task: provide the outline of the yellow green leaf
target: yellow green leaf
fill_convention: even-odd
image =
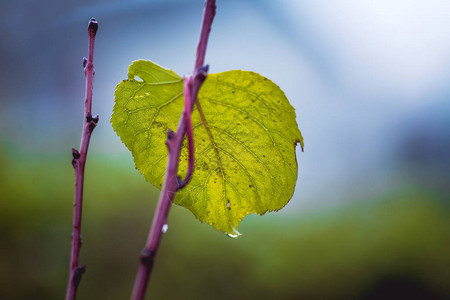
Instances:
[[[231,235],[235,235],[240,222],[246,215],[254,213],[261,214],[282,209],[292,197],[297,179],[297,166],[295,147],[298,142],[303,149],[303,140],[295,119],[295,112],[281,89],[271,81],[256,73],[246,71],[235,70],[216,74],[209,74],[199,93],[198,99],[199,105],[194,108],[192,115],[195,149],[195,171],[189,184],[177,193],[173,202],[187,208],[200,220]],[[183,79],[172,71],[161,67],[149,61],[140,60],[132,63],[129,68],[128,79],[121,82],[116,88],[114,110],[111,120],[113,127],[123,142],[132,153],[136,167],[150,183],[160,188],[163,184],[168,152],[165,143],[168,127],[175,131],[184,105],[183,88]],[[186,173],[188,157],[186,142],[181,152],[179,171],[181,178]]]

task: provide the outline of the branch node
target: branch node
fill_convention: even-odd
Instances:
[[[169,128],[168,127],[167,134],[167,140],[170,141],[175,137],[175,132]]]
[[[78,165],[78,161],[79,162],[80,155],[79,151],[74,148],[72,148],[72,155],[73,157],[72,161],[72,165],[75,169]]]
[[[173,141],[175,137],[176,133],[172,130],[169,127],[167,130],[167,139],[165,143],[168,149],[169,153],[170,153],[172,147]]]
[[[144,248],[141,253],[141,255],[140,262],[147,267],[150,268],[153,266],[155,254],[156,254],[155,252],[147,248]]]
[[[177,190],[180,190],[181,189],[186,185],[184,180],[181,180],[183,179],[179,176],[176,177],[177,183]]]
[[[90,131],[94,131],[93,130],[96,126],[99,120],[99,116],[97,115],[93,116],[89,113],[87,113],[86,116],[86,122],[88,123]]]
[[[74,148],[72,148],[72,153],[73,159],[78,159],[80,158],[80,154],[78,150]]]
[[[83,66],[83,68],[86,68],[87,62],[88,64],[88,59],[85,57],[84,56],[82,60]]]
[[[197,96],[200,88],[203,83],[206,79],[208,74],[209,69],[209,65],[205,65],[196,69],[194,72],[193,78],[191,79],[189,83],[192,96],[192,106],[197,100]]]
[[[206,79],[206,78],[209,71],[209,65],[205,65],[200,67],[195,71],[195,75],[197,78],[197,75],[202,82]]]
[[[73,279],[75,286],[78,286],[81,280],[82,276],[86,271],[86,266],[84,263],[84,265],[76,267],[73,271]]]

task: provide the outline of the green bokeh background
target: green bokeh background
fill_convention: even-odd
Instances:
[[[449,286],[450,270],[449,266],[450,222],[446,194],[415,185],[401,187],[376,199],[368,199],[364,202],[348,203],[333,209],[323,209],[290,215],[250,216],[240,227],[244,235],[236,239],[230,238],[194,219],[190,212],[180,207],[173,207],[169,220],[169,229],[164,237],[150,286],[149,299],[330,299],[346,298],[381,299],[375,296],[396,293],[418,299],[438,299],[450,294]],[[66,285],[71,228],[71,207],[73,187],[73,172],[68,155],[54,156],[22,152],[12,147],[4,147],[1,163],[0,188],[3,199],[0,214],[1,241],[0,282],[3,299],[61,299]],[[83,226],[83,245],[81,259],[88,266],[79,291],[79,299],[127,299],[136,271],[138,255],[145,240],[158,194],[156,190],[148,184],[127,164],[105,159],[98,155],[90,155],[87,169]]]

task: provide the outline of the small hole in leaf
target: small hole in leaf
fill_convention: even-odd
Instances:
[[[134,78],[134,80],[139,82],[143,82],[143,79],[136,75]]]

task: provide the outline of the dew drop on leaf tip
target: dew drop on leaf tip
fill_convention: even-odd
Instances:
[[[236,234],[226,233],[229,237],[233,238],[237,238],[239,235],[240,234]]]
[[[233,233],[226,233],[229,237],[234,238],[236,238],[240,236],[242,234],[240,233],[239,233],[232,225]]]
[[[166,233],[168,229],[168,225],[166,224],[165,223],[162,227],[162,233]]]

